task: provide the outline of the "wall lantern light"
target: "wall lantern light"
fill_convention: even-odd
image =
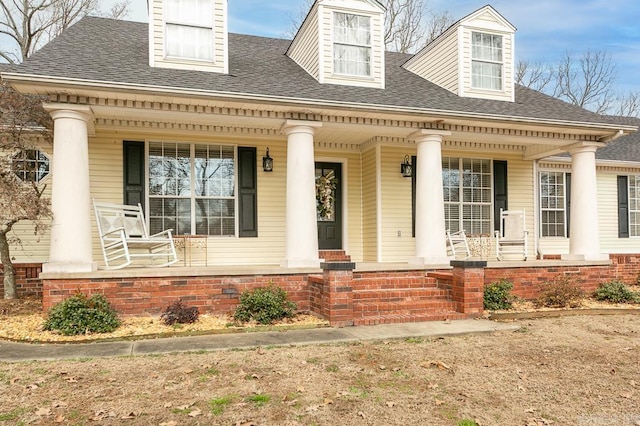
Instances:
[[[266,172],[272,172],[273,170],[273,160],[270,156],[269,153],[269,149],[267,146],[266,151],[266,156],[263,157],[263,170]]]
[[[405,177],[411,177],[412,175],[412,170],[413,168],[410,159],[409,155],[405,155],[403,164],[402,162],[401,164],[401,168],[400,168],[402,176]]]

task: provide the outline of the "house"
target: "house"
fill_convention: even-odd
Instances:
[[[183,297],[209,310],[222,310],[236,303],[238,290],[269,281],[286,286],[302,306],[339,319],[333,323],[368,323],[389,320],[381,309],[402,306],[402,320],[429,318],[422,294],[398,295],[409,288],[435,283],[444,298],[439,307],[467,314],[482,311],[476,295],[486,279],[512,274],[523,296],[532,293],[540,278],[564,271],[578,271],[586,288],[602,278],[637,275],[640,258],[640,223],[635,196],[640,163],[628,160],[627,151],[635,151],[635,140],[619,151],[619,141],[636,131],[639,123],[595,114],[514,83],[515,28],[490,5],[468,14],[413,56],[383,50],[384,5],[374,0],[316,0],[293,41],[227,33],[227,0],[149,0],[149,24],[85,17],[22,64],[1,73],[19,91],[47,96],[45,107],[56,121],[53,152],[43,152],[52,167],[43,180],[50,187],[54,217],[50,233],[36,243],[23,228],[24,245],[12,249],[19,262],[44,262],[41,276],[46,306],[77,289],[106,292],[122,312],[156,311],[171,297]],[[104,270],[91,200],[143,205],[151,232],[171,228],[180,236],[185,261],[179,268]],[[495,261],[493,232],[499,227],[500,209],[524,210],[530,250],[526,261]],[[464,229],[474,242],[474,258],[468,262],[454,262],[453,276],[444,232]],[[347,302],[328,282],[344,273],[350,282]],[[483,271],[483,278],[460,278],[471,269]],[[400,173],[401,165],[413,168],[410,180]],[[379,319],[361,321],[369,307]],[[398,291],[374,293],[374,286]],[[356,288],[358,279],[366,281],[365,290]],[[338,310],[332,314],[323,311],[325,304]],[[353,319],[356,304],[363,316]],[[322,200],[321,192],[328,189],[331,196]],[[375,306],[365,307],[368,296]]]

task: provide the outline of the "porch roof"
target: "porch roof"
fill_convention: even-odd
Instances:
[[[157,68],[150,67],[148,61],[148,24],[93,17],[87,17],[74,25],[22,64],[6,68],[3,73],[11,82],[16,80],[63,84],[70,88],[78,85],[116,90],[191,93],[198,96],[240,98],[265,102],[305,104],[395,112],[427,113],[444,117],[467,117],[501,119],[563,125],[569,124],[607,129],[623,128],[629,131],[633,130],[632,125],[621,123],[613,118],[593,113],[522,86],[516,85],[515,102],[462,98],[400,67],[411,55],[386,52],[386,89],[379,89],[327,84],[320,84],[285,54],[291,41],[246,35],[229,34],[229,74]]]

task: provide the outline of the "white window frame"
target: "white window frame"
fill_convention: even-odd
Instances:
[[[539,208],[540,238],[567,238],[568,234],[567,199],[567,176],[568,172],[553,170],[541,170],[538,174],[539,196]],[[557,221],[553,223],[544,220],[544,212],[554,213],[562,215],[562,224]],[[548,175],[561,176],[561,183],[556,180],[553,184],[543,183],[543,175]],[[555,190],[552,194],[547,191],[549,195],[545,195],[544,186],[552,186],[562,188],[562,193],[560,196]],[[553,226],[556,230],[559,225],[563,227],[561,235],[557,235],[558,233],[554,232],[555,235],[549,235],[549,226]],[[548,202],[545,203],[543,197],[546,197]],[[555,201],[550,203],[551,199]]]
[[[628,175],[628,195],[629,205],[628,209],[629,237],[640,237],[640,175]]]
[[[23,182],[33,182],[39,185],[46,181],[51,176],[52,168],[52,162],[50,156],[42,150],[37,148],[30,149],[19,150],[12,154],[10,158],[11,162],[11,168],[14,174]],[[31,172],[31,171],[24,167],[25,162],[30,163],[34,163],[36,166],[35,174],[40,174],[37,170],[37,166],[40,162],[40,156],[43,156],[46,160],[48,165],[46,173],[43,173],[40,178],[34,180],[25,178],[25,174]],[[21,156],[25,153],[30,151],[35,152],[37,157],[35,160],[30,160],[23,158],[18,158],[16,157]],[[19,171],[20,175],[15,169],[15,164],[19,162],[23,164]]]
[[[150,140],[145,143],[145,188],[147,211],[147,226],[151,233],[159,231],[151,229],[151,200],[171,198],[180,199],[190,199],[190,232],[186,235],[203,235],[209,238],[238,238],[239,232],[238,201],[238,168],[237,145],[228,143],[217,142],[213,143],[199,142],[193,142],[169,140]],[[189,195],[182,196],[164,195],[151,195],[150,190],[150,145],[159,143],[163,144],[175,144],[189,147],[190,171],[190,178]],[[221,146],[233,149],[234,177],[233,177],[233,196],[197,196],[194,191],[196,175],[195,170],[195,163],[196,145],[201,146]],[[213,200],[224,199],[233,199],[234,216],[233,235],[218,235],[206,233],[197,234],[196,207],[196,202],[201,199]],[[174,234],[179,234],[178,229],[174,229]]]
[[[369,79],[372,77],[373,59],[373,42],[372,17],[367,15],[341,12],[335,11],[332,16],[333,21],[332,30],[332,66],[333,74],[339,76],[344,76]],[[337,71],[336,62],[336,45],[350,47],[363,48],[368,50],[368,61],[362,63],[368,65],[368,73],[357,73],[341,72]],[[337,28],[337,15],[344,15],[367,19],[369,24],[368,33],[369,42],[368,44],[351,41],[341,41],[337,40],[336,32]]]
[[[457,232],[464,229],[467,235],[490,235],[493,231],[493,221],[492,217],[493,209],[493,163],[491,159],[486,159],[455,157],[442,157],[445,217],[446,227],[452,232]],[[484,176],[487,180],[488,186],[464,186],[464,164],[469,161],[473,163],[482,162],[486,162],[488,167],[488,172],[472,173],[475,176],[480,176],[481,183]],[[444,171],[449,168],[444,165],[449,164],[452,170],[455,163],[457,159],[458,181],[458,185],[447,185],[445,178]],[[456,201],[447,200],[449,191],[457,188],[458,193]],[[476,197],[480,194],[480,200],[465,200],[464,194],[466,189],[471,191],[471,197]],[[470,217],[465,218],[465,206],[471,208],[472,212]],[[450,219],[451,211],[457,210],[458,219]],[[486,210],[488,215],[484,217],[481,212],[480,215],[474,214],[473,210],[479,211]]]
[[[489,91],[500,92],[504,91],[505,83],[504,78],[505,80],[504,72],[505,68],[504,59],[504,42],[505,38],[503,35],[479,31],[471,31],[471,43],[470,47],[471,51],[471,85],[472,89],[488,90]],[[475,34],[479,34],[482,38],[486,36],[492,38],[496,37],[501,40],[499,49],[500,55],[500,60],[484,57],[476,57],[474,54],[474,37]],[[474,64],[483,65],[481,64],[495,65],[499,66],[499,76],[500,88],[486,87],[481,84],[479,85],[474,84],[474,80],[477,75],[474,71]],[[478,48],[484,49],[495,50],[493,46],[486,46],[482,44]],[[487,77],[493,80],[495,78],[492,74]],[[480,81],[482,81],[483,74],[480,74]]]
[[[213,0],[164,0],[164,17],[165,57],[170,58],[190,61],[207,62],[215,62],[215,48],[214,5]],[[183,54],[170,54],[170,37],[169,33],[174,30],[182,33],[177,38],[180,45],[181,52],[185,51],[185,40],[195,41],[195,51],[200,52],[203,47],[208,49],[208,54],[201,58],[197,53],[193,56],[186,56]],[[178,5],[174,8],[179,11],[190,10],[189,2],[200,2],[200,6],[197,10],[203,13],[196,13],[194,17],[185,16],[189,14],[176,13],[168,4],[175,1]],[[203,29],[210,33],[209,37],[204,36],[204,40],[200,40]],[[210,7],[201,7],[206,4]]]

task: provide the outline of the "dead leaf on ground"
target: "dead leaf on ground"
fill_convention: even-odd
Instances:
[[[54,421],[57,423],[61,423],[65,421],[65,417],[63,415],[60,415],[56,416],[56,417]]]
[[[158,425],[160,426],[177,426],[177,422],[172,420],[173,421],[163,422]]]
[[[134,412],[131,412],[125,415],[120,417],[120,419],[125,420],[133,419],[138,415]]]
[[[435,405],[438,406],[440,406],[444,404],[445,402],[445,401],[437,399],[435,401]]]
[[[202,413],[200,409],[195,409],[189,413],[188,416],[191,417],[196,417],[202,415]]]
[[[387,407],[392,408],[397,404],[394,402],[389,401],[387,402],[386,403]]]
[[[360,412],[359,410],[358,415],[364,419],[365,418],[366,418],[365,414],[361,411]]]

